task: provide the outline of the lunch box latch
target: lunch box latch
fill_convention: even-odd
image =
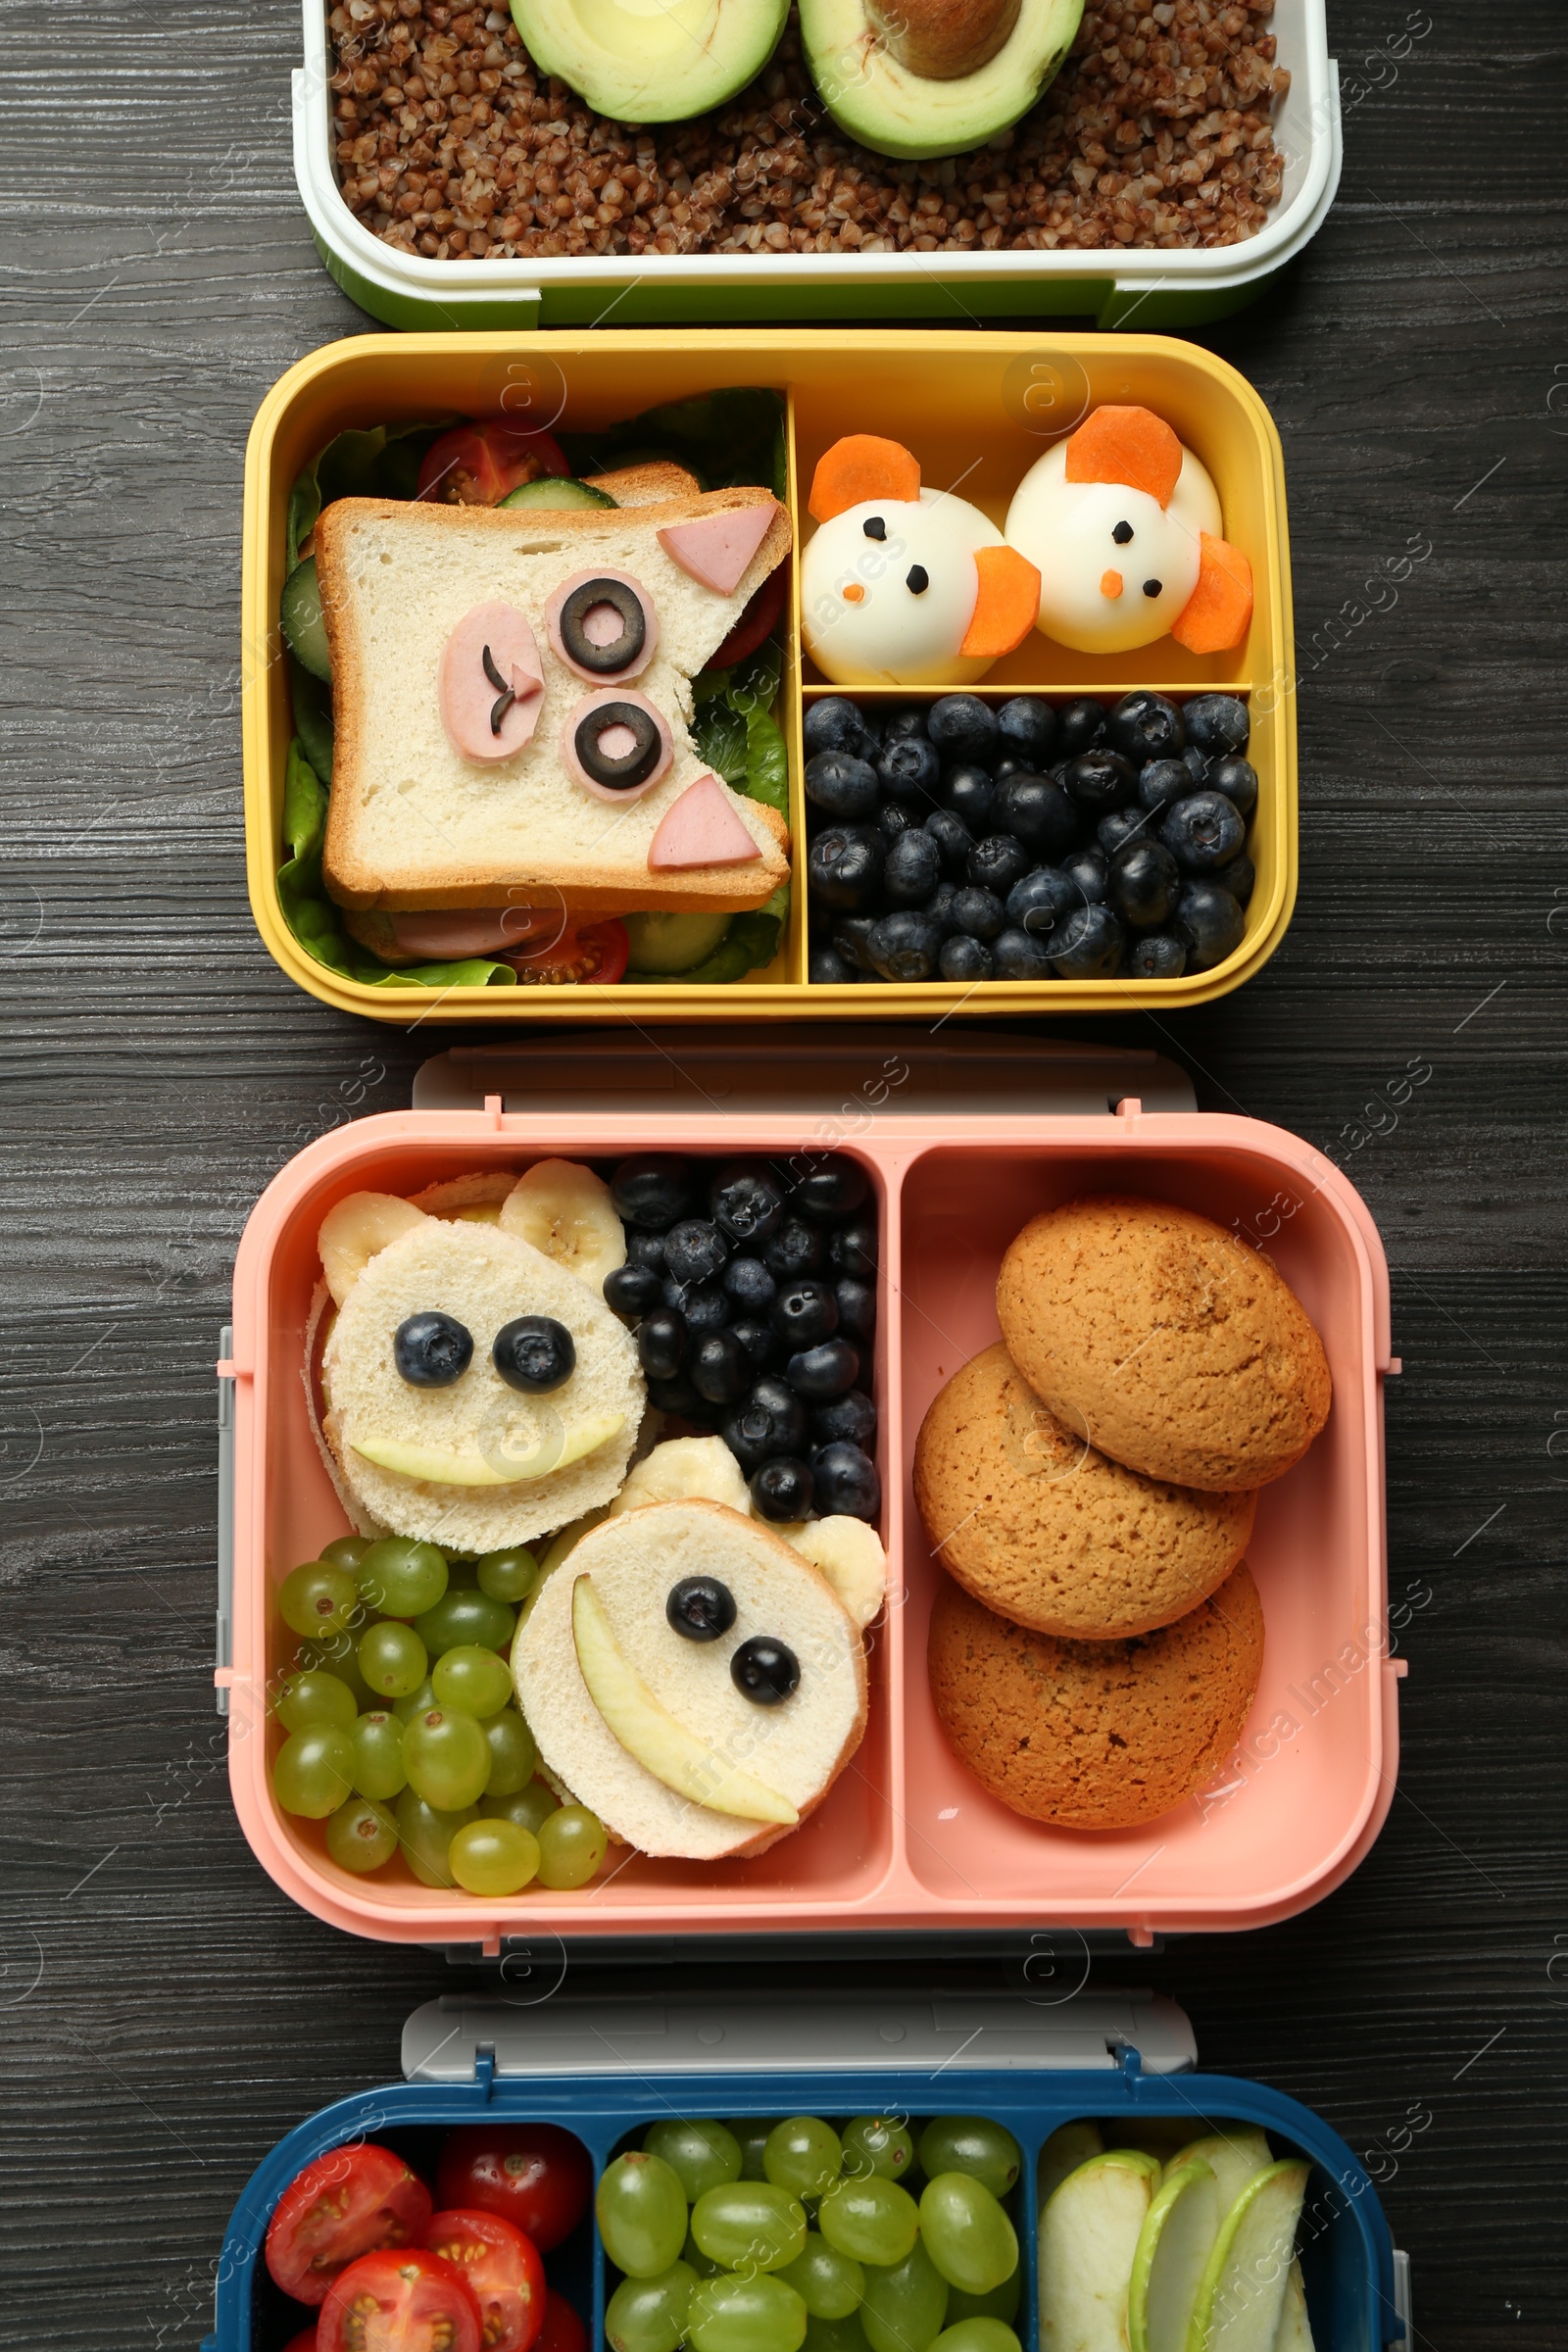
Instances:
[[[234,1569],[234,1401],[237,1371],[232,1359],[233,1330],[225,1325],[220,1334],[219,1362],[217,1368],[218,1405],[218,1517],[217,1541],[218,1595],[215,1636],[216,1711],[225,1718],[229,1711],[229,1681],[232,1670],[232,1603]]]
[[[1413,2352],[1415,2337],[1409,2254],[1396,2247],[1392,2251],[1394,2306],[1401,2332],[1388,2339],[1387,2352]]]

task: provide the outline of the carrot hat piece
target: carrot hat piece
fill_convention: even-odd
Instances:
[[[1101,482],[1140,489],[1153,497],[1162,509],[1168,506],[1182,469],[1184,450],[1172,426],[1145,408],[1133,406],[1106,406],[1097,409],[1066,443],[1066,479],[1070,482]]]
[[[920,470],[917,459],[902,444],[878,436],[856,434],[841,438],[825,452],[815,467],[807,511],[821,524],[856,506],[880,499],[906,503],[919,500]]]
[[[1231,651],[1244,640],[1253,612],[1253,588],[1250,562],[1239,548],[1206,532],[1200,532],[1200,572],[1194,593],[1171,628],[1171,635],[1185,648],[1199,655]]]

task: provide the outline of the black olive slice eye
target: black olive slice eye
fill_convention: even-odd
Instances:
[[[596,783],[612,790],[630,790],[645,781],[659,761],[662,751],[661,732],[649,711],[630,702],[598,703],[579,722],[574,733],[574,749],[583,769]]]
[[[511,1387],[527,1395],[544,1395],[562,1387],[575,1369],[575,1346],[570,1330],[551,1317],[531,1315],[516,1318],[502,1328],[492,1346],[492,1361],[499,1376]]]
[[[440,1388],[455,1384],[467,1369],[475,1349],[472,1336],[461,1322],[441,1310],[426,1310],[404,1319],[395,1334],[393,1349],[395,1367],[402,1380],[417,1388]]]
[[[929,574],[926,568],[919,564],[913,564],[906,574],[906,585],[912,595],[918,596],[926,592],[929,586]]]
[[[886,540],[886,522],[882,516],[870,516],[862,524],[863,535],[872,540],[881,542]]]
[[[604,575],[581,582],[562,603],[559,618],[561,642],[571,662],[594,675],[612,676],[630,667],[640,658],[647,640],[647,625],[641,599],[626,582]]]
[[[1119,546],[1124,546],[1131,542],[1134,536],[1134,529],[1130,522],[1124,520],[1115,525],[1112,535],[1114,542]]]
[[[719,1580],[705,1576],[684,1577],[671,1588],[665,1603],[666,1620],[674,1632],[686,1640],[705,1644],[718,1640],[734,1626],[737,1610],[733,1594]]]
[[[1162,582],[1157,579],[1148,579],[1143,584],[1143,592],[1147,598],[1157,598],[1162,592]]]
[[[800,1660],[788,1644],[774,1637],[764,1635],[753,1637],[737,1648],[730,1661],[731,1678],[739,1692],[756,1703],[766,1706],[777,1705],[792,1695],[799,1687],[801,1676]]]

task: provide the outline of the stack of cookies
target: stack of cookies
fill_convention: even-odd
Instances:
[[[1332,1400],[1329,1368],[1318,1333],[1269,1258],[1187,1208],[1134,1198],[1085,1197],[1030,1220],[1004,1256],[996,1297],[1003,1339],[960,1369],[933,1401],[917,1438],[913,1492],[934,1554],[947,1571],[932,1616],[928,1663],[935,1707],[953,1746],[983,1785],[1016,1812],[1062,1828],[1120,1831],[1160,1816],[1205,1783],[1235,1747],[1256,1691],[1264,1649],[1261,1604],[1245,1557],[1259,1489],[1294,1467],[1322,1429]]]

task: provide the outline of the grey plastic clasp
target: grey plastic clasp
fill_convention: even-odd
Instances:
[[[1396,2248],[1392,2252],[1395,2308],[1402,2332],[1389,2339],[1389,2352],[1413,2352],[1415,2340],[1410,2264],[1408,2253]]]
[[[215,1666],[220,1674],[232,1666],[232,1610],[234,1556],[234,1378],[220,1371],[218,1378],[218,1473],[217,1544],[218,1599],[216,1618]],[[224,1326],[220,1334],[220,1363],[232,1360],[233,1328]],[[225,1718],[229,1711],[229,1691],[220,1681],[216,1690],[217,1712]]]

